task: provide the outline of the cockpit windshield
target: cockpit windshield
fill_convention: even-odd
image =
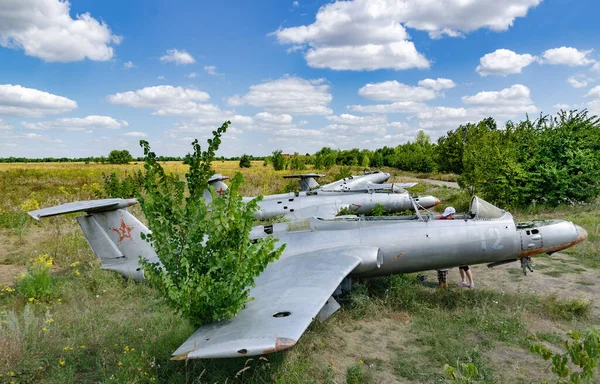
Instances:
[[[504,216],[506,212],[478,197],[474,196],[471,201],[470,206],[469,213],[472,219],[479,220],[487,220],[498,219]]]

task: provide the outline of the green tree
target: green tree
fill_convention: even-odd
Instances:
[[[282,155],[282,151],[281,150],[277,150],[272,153],[271,160],[274,170],[284,170],[286,167],[287,159]]]
[[[305,170],[306,168],[306,157],[301,155],[300,155],[296,152],[289,162],[289,169],[292,170]]]
[[[436,167],[434,156],[434,146],[431,142],[429,136],[425,134],[423,130],[420,130],[417,134],[414,142],[410,142],[397,146],[394,151],[394,166],[399,169],[414,172],[430,172],[435,171]]]
[[[146,141],[140,141],[145,157],[144,193],[139,199],[151,233],[143,238],[152,243],[162,265],[141,260],[145,274],[151,283],[161,291],[172,306],[197,325],[205,324],[234,316],[249,300],[248,294],[254,280],[266,267],[268,263],[278,258],[285,246],[275,247],[277,239],[271,236],[254,240],[250,239],[250,232],[254,222],[253,214],[258,208],[257,203],[261,197],[244,204],[238,192],[243,179],[239,172],[232,178],[229,189],[219,199],[211,186],[212,202],[207,206],[202,196],[204,191],[209,188],[208,179],[214,174],[210,165],[221,142],[221,137],[231,122],[226,122],[213,133],[213,138],[208,140],[208,148],[203,152],[196,139],[192,144],[194,153],[186,155],[185,162],[190,167],[184,181],[172,174],[166,174]]]
[[[112,150],[107,158],[107,162],[111,164],[127,164],[134,159],[128,150]]]
[[[249,168],[251,167],[251,163],[250,156],[246,155],[248,154],[244,154],[240,157],[239,164],[240,168]]]

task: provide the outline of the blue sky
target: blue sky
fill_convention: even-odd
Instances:
[[[313,153],[324,146],[342,149],[394,146],[412,139],[421,128],[434,139],[460,124],[492,116],[501,122],[554,113],[560,108],[585,108],[600,115],[600,56],[598,52],[599,28],[595,19],[600,5],[593,1],[489,0],[448,0],[256,1],[118,1],[3,0],[0,4],[0,157],[78,157],[107,155],[111,149],[126,149],[139,156],[139,138],[147,139],[158,154],[181,156],[188,152],[193,138],[205,139],[226,118],[233,122],[219,153],[228,156],[245,154],[264,155],[278,149]]]

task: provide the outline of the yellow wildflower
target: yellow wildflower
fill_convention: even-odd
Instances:
[[[87,347],[85,345],[81,345],[80,348],[80,349],[84,349]]]
[[[361,364],[364,364],[363,360],[359,360],[360,365]]]
[[[49,324],[50,323],[54,322],[54,319],[52,318],[48,318],[45,322]]]
[[[118,365],[120,368],[123,364],[120,360],[117,365]]]
[[[74,262],[68,265],[72,268],[74,268],[78,266],[79,264],[79,262],[77,261],[75,262]]]
[[[29,303],[30,302],[33,302],[35,300],[33,299],[35,298],[32,297],[28,298]]]
[[[11,377],[16,375],[15,372],[11,371],[9,371],[8,373],[7,371],[7,376],[11,376]]]
[[[64,366],[65,365],[65,361],[63,359],[59,360],[59,362],[60,366]]]
[[[42,330],[43,332],[47,332],[47,328],[45,327],[43,327]]]

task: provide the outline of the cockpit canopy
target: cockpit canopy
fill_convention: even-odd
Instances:
[[[495,206],[476,196],[474,196],[471,200],[469,212],[469,216],[473,219],[478,220],[490,220],[502,218],[506,212]]]

